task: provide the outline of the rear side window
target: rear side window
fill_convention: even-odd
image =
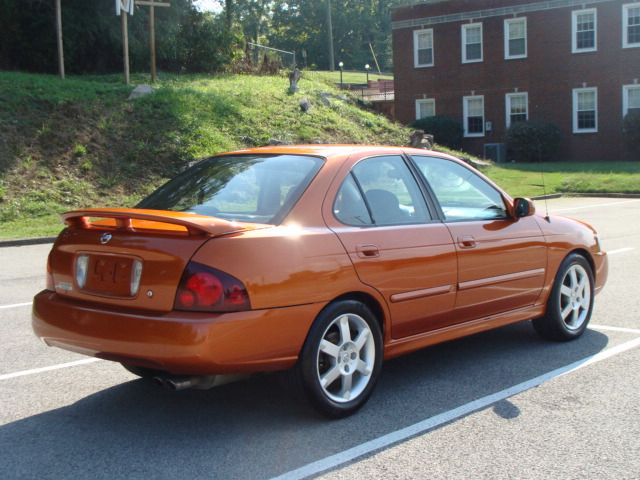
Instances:
[[[508,214],[501,194],[473,171],[449,160],[433,157],[419,156],[412,157],[419,170],[431,187],[442,209],[447,221],[486,220],[506,218]]]
[[[334,206],[334,213],[337,219],[346,224],[359,226],[366,225],[394,225],[423,223],[430,220],[426,204],[418,186],[410,171],[401,156],[384,156],[366,159],[358,163],[344,182],[339,191]]]
[[[136,206],[140,208],[181,211],[213,216],[230,220],[258,223],[272,224],[279,223],[299,198],[324,163],[317,157],[288,155],[244,155],[242,156],[214,157],[203,161],[192,167],[157,190]]]
[[[373,223],[366,204],[358,187],[351,173],[345,180],[337,195],[334,207],[334,213],[337,219],[341,222],[348,225],[372,225]]]

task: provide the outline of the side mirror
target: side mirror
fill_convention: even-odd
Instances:
[[[513,203],[514,209],[514,214],[515,218],[519,218],[533,215],[535,212],[535,206],[533,202],[529,199],[525,198],[516,198]]]

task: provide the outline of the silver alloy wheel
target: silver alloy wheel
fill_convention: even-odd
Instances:
[[[591,302],[591,290],[590,279],[588,274],[584,267],[578,264],[573,264],[567,271],[564,276],[560,290],[560,311],[561,317],[567,329],[572,330],[578,330],[586,320],[589,313]]]
[[[324,332],[319,346],[316,364],[316,372],[319,383],[324,393],[332,400],[338,403],[345,403],[358,397],[365,389],[371,380],[375,359],[375,341],[371,330],[367,322],[361,316],[351,313],[347,313],[336,317],[329,325]]]

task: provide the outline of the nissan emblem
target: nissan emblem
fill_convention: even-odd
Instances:
[[[103,244],[103,245],[108,243],[112,238],[112,234],[108,233],[105,233],[101,235],[100,239],[100,243]]]

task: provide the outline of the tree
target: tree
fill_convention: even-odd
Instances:
[[[209,71],[223,69],[233,56],[233,43],[240,44],[239,38],[224,33],[224,26],[216,15],[197,11],[190,0],[171,0],[171,8],[156,9],[157,62],[160,70],[181,71]],[[122,64],[122,39],[119,21],[115,14],[114,2],[102,0],[62,0],[66,69],[72,73],[107,73],[120,71]],[[44,72],[56,72],[55,15],[53,0],[0,0],[1,15],[0,20],[0,68]],[[149,66],[148,37],[148,8],[137,8],[129,23],[129,51],[132,70],[148,71]]]

